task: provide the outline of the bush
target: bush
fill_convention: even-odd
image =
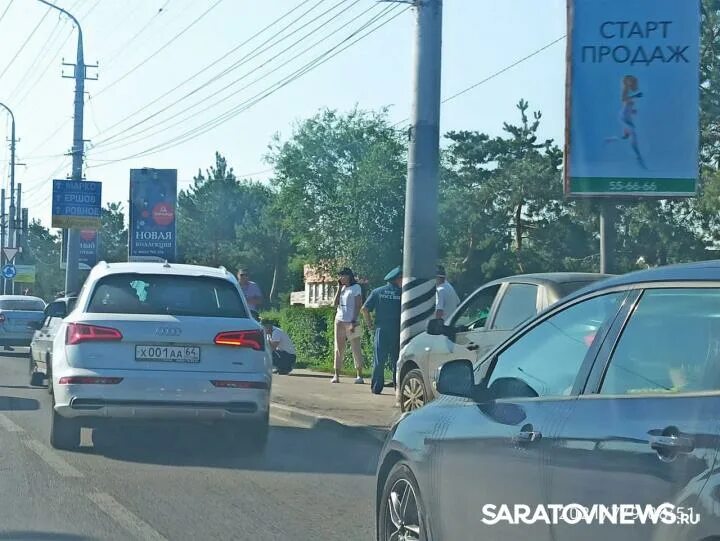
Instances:
[[[276,311],[263,312],[262,316],[278,321],[281,328],[287,332],[296,347],[297,355],[297,367],[302,368],[308,368],[325,371],[333,371],[334,349],[334,329],[335,309],[331,307],[315,308],[308,308],[292,306]],[[373,356],[373,347],[371,335],[364,331],[362,339],[365,373],[369,374]],[[343,372],[354,375],[354,365],[350,348],[346,347]]]

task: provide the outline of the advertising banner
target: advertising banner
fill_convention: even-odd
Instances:
[[[699,171],[699,88],[700,0],[568,0],[568,57],[566,95],[565,194],[572,196],[686,197],[695,195]]]
[[[80,230],[79,261],[79,270],[90,270],[97,264],[99,256],[99,248],[100,236],[97,230]],[[62,234],[61,251],[61,268],[65,269],[67,261],[67,230],[63,230]]]
[[[129,261],[176,261],[176,215],[177,193],[177,169],[132,169],[130,173],[130,208]]]

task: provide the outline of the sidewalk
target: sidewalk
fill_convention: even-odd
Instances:
[[[383,440],[388,428],[400,416],[400,409],[394,407],[395,400],[394,389],[386,387],[381,395],[371,394],[368,378],[363,385],[355,384],[353,377],[343,377],[338,385],[330,383],[331,375],[296,368],[290,375],[285,376],[273,375],[273,385],[271,394],[272,406],[272,413],[313,423],[324,420],[334,422],[345,427],[362,431],[378,440]]]

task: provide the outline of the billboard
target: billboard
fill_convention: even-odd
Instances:
[[[130,174],[130,202],[129,261],[176,261],[176,215],[177,193],[177,169],[149,169],[131,169]]]
[[[564,180],[566,196],[686,197],[695,195],[699,172],[699,88],[700,0],[568,0],[568,56],[566,94],[566,123]]]
[[[20,283],[31,284],[35,283],[36,277],[36,265],[15,265],[16,273],[14,280],[15,283]]]
[[[53,182],[52,227],[61,228],[76,228],[97,229],[101,228],[101,203],[102,183],[90,181],[55,180]]]
[[[99,256],[99,250],[100,236],[96,230],[80,230],[79,258],[79,264],[78,268],[81,270],[90,270],[97,264]],[[65,269],[67,265],[67,230],[63,230],[61,240],[61,268]]]

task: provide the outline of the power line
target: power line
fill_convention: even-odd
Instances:
[[[170,2],[172,0],[165,0],[165,3],[157,10],[146,24],[128,40],[114,50],[109,56],[110,59],[105,61],[104,64],[106,66],[110,65],[120,53],[126,51],[127,47],[147,30],[164,11]]]
[[[14,101],[13,99],[18,92],[22,87],[25,81],[34,69],[37,69],[38,62],[45,56],[47,50],[51,47],[51,43],[60,35],[58,31],[66,24],[66,19],[58,15],[58,19],[55,24],[50,36],[43,44],[38,53],[31,62],[28,63],[28,66],[23,75],[18,79],[18,83],[10,94],[9,101]]]
[[[125,161],[158,153],[193,139],[211,130],[247,110],[276,92],[323,64],[327,62],[353,45],[381,28],[408,10],[409,6],[353,40],[351,38],[367,28],[377,20],[377,15],[374,21],[367,23],[344,40],[283,80],[276,83],[264,93],[260,93],[223,114],[187,132],[165,142],[137,153],[121,158],[109,160],[96,160],[104,162],[91,168],[103,167],[110,164]],[[392,11],[397,9],[400,5],[393,5],[389,8]]]
[[[279,35],[294,24],[299,21],[318,6],[327,0],[320,0],[310,8],[262,43],[228,68],[172,103],[168,106],[125,129],[121,134],[149,120],[204,88],[209,84],[217,80],[233,69],[254,58],[253,54],[257,52],[259,55],[267,49],[258,52],[258,49]],[[206,71],[219,63],[233,53],[310,1],[306,0],[253,35],[226,53],[209,65],[197,72],[149,103],[109,127],[104,131],[109,131],[146,109]],[[96,142],[94,146],[104,143],[120,135],[119,133]],[[287,36],[283,40],[297,32],[297,30]],[[335,8],[334,7],[324,13],[320,16]],[[299,28],[304,28],[306,25]]]
[[[557,43],[565,39],[565,34],[542,47],[502,69],[496,72],[482,80],[444,99],[442,103],[448,102],[486,83],[504,73],[524,62],[546,50]]]
[[[529,54],[483,79],[461,90],[442,100],[442,105],[459,97],[476,88],[492,80],[506,72],[539,54],[554,45],[563,40],[567,36],[563,35]],[[396,127],[410,119],[406,118],[393,124],[393,127]]]
[[[32,38],[47,16],[51,12],[52,8],[48,8],[48,9],[40,20],[17,51],[9,63],[5,68],[0,75],[0,79],[4,76],[13,64],[27,44]]]
[[[145,139],[185,122],[190,119],[196,117],[204,112],[214,108],[258,82],[268,77],[282,68],[351,24],[376,7],[372,6],[361,13],[290,58],[267,73],[200,110],[165,128],[130,142],[119,145],[105,150],[116,150]],[[199,101],[183,110],[184,113],[206,104],[208,100],[220,94],[278,58],[337,18],[347,11],[346,9],[327,20],[321,25],[305,35],[257,67]],[[134,139],[139,135],[169,122],[178,117],[178,113],[134,133],[125,135],[117,139],[118,136],[114,136],[116,143],[130,139]],[[113,137],[101,141],[92,147],[97,148],[102,146]],[[331,8],[332,9],[339,6],[349,0],[343,0]],[[130,127],[126,131],[142,123],[142,121]],[[161,111],[167,110],[169,106]]]
[[[213,4],[181,31],[163,45],[149,56],[128,71],[95,94],[95,98],[116,85],[144,65],[178,39],[199,22],[210,12],[224,0],[215,0],[217,1]]]
[[[12,5],[14,0],[10,0],[7,6],[3,12],[4,13],[0,14],[0,22],[2,22],[2,21],[6,15]]]

